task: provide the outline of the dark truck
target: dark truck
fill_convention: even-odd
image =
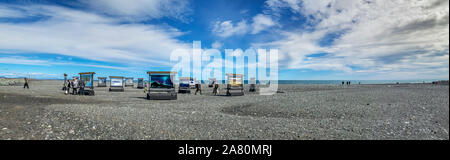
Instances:
[[[152,100],[176,100],[177,98],[177,92],[175,91],[175,87],[173,82],[176,72],[164,72],[158,71],[152,72],[150,71],[146,73],[150,74],[149,75],[149,84],[147,94],[147,99]]]

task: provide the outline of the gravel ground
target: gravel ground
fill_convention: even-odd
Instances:
[[[95,88],[96,96],[84,96],[64,95],[61,89],[63,81],[32,81],[29,90],[25,90],[19,86],[0,86],[0,139],[440,139],[449,140],[449,89],[447,85],[413,84],[387,85],[354,85],[350,86],[330,85],[279,85],[280,93],[270,96],[262,96],[252,92],[240,97],[212,96],[211,89],[203,85],[203,95],[194,95],[195,90],[190,94],[178,94],[178,100],[146,100],[143,90],[127,87],[124,92],[108,92],[106,88]],[[219,94],[225,94],[225,90],[221,90]]]

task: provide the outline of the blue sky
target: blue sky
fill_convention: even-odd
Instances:
[[[178,48],[191,48],[193,41],[200,41],[204,50],[214,48],[224,53],[226,49],[246,49],[250,48],[279,49],[279,79],[292,80],[330,80],[349,79],[354,80],[449,79],[449,9],[448,0],[413,1],[343,0],[246,0],[238,1],[216,0],[207,1],[201,0],[178,1],[174,0],[82,0],[62,1],[40,0],[0,0],[0,77],[17,77],[30,76],[34,78],[62,78],[63,72],[72,75],[86,71],[95,71],[98,76],[120,75],[130,77],[147,77],[146,70],[168,70],[173,66],[169,61],[171,51]]]

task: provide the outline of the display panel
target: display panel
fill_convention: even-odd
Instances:
[[[180,87],[189,87],[189,80],[187,79],[180,79]]]
[[[127,78],[126,80],[126,84],[129,85],[133,84],[134,83],[132,78]]]
[[[235,87],[240,86],[244,83],[242,83],[242,78],[240,77],[231,77],[229,78],[228,79],[228,84]]]
[[[151,80],[150,85],[151,83],[151,88],[173,88],[173,84],[171,78],[171,76],[169,75],[151,75]]]
[[[92,81],[91,76],[93,75],[87,74],[84,74],[80,75],[81,80],[84,81],[85,85],[85,87],[91,87],[92,85]]]
[[[106,83],[106,78],[99,78],[98,84],[99,83],[101,85],[105,85]]]
[[[111,83],[111,86],[118,87],[119,86],[123,86],[123,79],[121,78],[112,78],[110,79]]]

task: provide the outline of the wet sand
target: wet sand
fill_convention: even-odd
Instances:
[[[203,84],[203,95],[194,95],[195,90],[191,90],[191,94],[178,94],[178,100],[146,100],[142,89],[126,87],[124,92],[108,92],[108,87],[95,88],[96,96],[85,96],[65,95],[61,89],[63,81],[32,81],[28,91],[20,86],[0,86],[0,139],[444,139],[449,140],[449,90],[448,85],[414,84],[386,85],[353,85],[349,86],[333,85],[279,85],[279,93],[269,96],[265,96],[246,92],[245,96],[227,97],[223,86],[219,96],[212,96],[212,89]]]

